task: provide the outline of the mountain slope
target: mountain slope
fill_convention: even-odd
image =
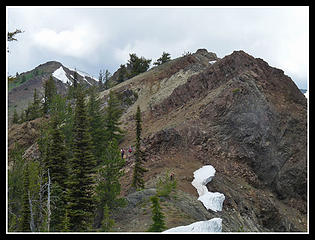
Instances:
[[[305,97],[290,78],[284,74],[282,70],[271,67],[261,59],[253,57],[242,51],[236,51],[220,60],[215,54],[202,49],[195,53],[174,59],[100,93],[99,97],[105,107],[110,90],[116,92],[121,100],[124,112],[121,118],[122,127],[127,133],[120,146],[125,148],[135,144],[135,114],[138,105],[142,113],[142,149],[145,154],[145,168],[149,169],[144,175],[145,187],[143,191],[131,192],[130,187],[134,164],[134,157],[124,167],[125,174],[122,180],[122,194],[127,200],[127,206],[113,213],[116,231],[131,232],[146,231],[151,223],[150,197],[156,193],[156,185],[158,178],[168,171],[174,171],[177,184],[177,189],[167,197],[160,198],[167,228],[172,228],[214,218],[222,218],[222,232],[249,231],[307,231],[307,102]],[[205,208],[198,200],[198,193],[192,184],[194,171],[205,165],[212,165],[216,170],[215,177],[207,185],[209,191],[223,193],[225,197],[222,212],[214,212]],[[37,124],[42,119],[37,119],[27,123],[13,126],[8,142],[21,141],[27,148],[27,156],[36,156],[36,146],[31,144],[36,135],[26,139],[24,134],[35,132]],[[61,66],[56,64],[54,71]]]
[[[193,171],[205,164],[211,164],[218,170],[216,179],[220,179],[220,183],[214,180],[211,184],[217,192],[221,192],[227,196],[222,214],[226,220],[234,211],[241,215],[238,221],[242,223],[245,229],[254,231],[253,223],[259,228],[274,231],[305,231],[307,188],[307,170],[306,99],[290,78],[284,74],[282,70],[271,67],[261,59],[253,57],[242,51],[236,51],[231,54],[214,62],[206,61],[197,53],[173,60],[116,86],[112,90],[122,94],[127,91],[133,91],[137,96],[137,100],[126,109],[122,119],[123,126],[127,133],[125,140],[122,144],[123,148],[135,143],[135,125],[133,118],[137,105],[141,107],[143,120],[143,143],[147,161],[146,166],[149,170],[145,177],[146,181],[150,181],[155,175],[168,168],[174,169],[177,176],[190,179]],[[190,181],[182,180],[178,189],[197,196]],[[131,174],[126,175],[124,183],[127,190],[131,179]],[[109,91],[105,90],[100,96],[105,102]],[[125,169],[128,173],[132,172],[132,164]],[[233,229],[225,226],[222,231],[228,231]],[[254,218],[251,222],[245,221]]]
[[[40,96],[42,96],[44,92],[43,83],[48,80],[51,75],[55,81],[58,92],[64,94],[66,93],[68,86],[72,84],[75,70],[68,68],[64,66],[59,62],[53,61],[48,62],[40,65],[30,71],[20,74],[14,82],[10,82],[8,86],[8,100],[9,120],[12,116],[15,107],[19,115],[22,110],[27,108],[29,102],[33,102],[33,97],[34,89],[36,88]],[[93,78],[86,73],[82,71],[77,70],[78,83],[79,82],[87,86],[96,85],[98,80]]]

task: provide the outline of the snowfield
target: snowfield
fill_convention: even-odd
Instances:
[[[52,77],[54,77],[66,84],[67,83],[71,83],[69,84],[73,83],[67,78],[66,73],[63,68],[62,66],[60,67],[56,70],[54,71],[52,75],[54,76]]]
[[[198,200],[201,201],[208,211],[210,209],[216,212],[218,211],[222,211],[223,203],[225,199],[225,198],[224,194],[216,192],[215,193],[209,192],[206,186],[206,184],[210,182],[215,175],[215,170],[213,166],[209,165],[206,165],[201,168],[195,171],[194,174],[194,180],[192,181],[192,185],[196,188],[199,195],[199,196]]]
[[[222,219],[220,218],[213,218],[213,219],[205,221],[199,221],[185,226],[181,226],[169,229],[163,232],[222,232]]]
[[[223,203],[225,199],[224,194],[217,192],[209,192],[206,186],[206,184],[210,182],[214,177],[216,172],[214,167],[210,165],[205,165],[199,169],[194,172],[194,179],[191,184],[196,188],[199,196],[198,200],[201,201],[208,211],[210,209],[215,212],[222,211]],[[222,218],[215,218],[205,221],[199,221],[186,226],[180,226],[166,230],[165,232],[222,232]]]

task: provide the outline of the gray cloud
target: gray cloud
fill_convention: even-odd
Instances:
[[[46,61],[57,60],[70,67],[76,67],[90,73],[96,77],[100,69],[108,69],[113,73],[119,66],[127,61],[130,53],[134,52],[138,55],[155,60],[165,51],[169,52],[172,58],[180,57],[185,51],[195,52],[199,48],[206,48],[221,57],[230,54],[235,50],[243,50],[255,57],[262,58],[272,66],[283,69],[295,82],[301,88],[307,88],[308,44],[308,7],[256,8],[124,8],[29,8],[8,8],[8,30],[12,31],[18,28],[24,29],[24,33],[18,36],[18,42],[9,42],[8,70],[11,75],[29,70]]]

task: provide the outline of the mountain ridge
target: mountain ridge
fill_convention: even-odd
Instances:
[[[172,170],[178,183],[175,193],[168,198],[163,198],[162,206],[166,215],[167,226],[170,228],[216,217],[222,218],[222,231],[227,232],[240,230],[269,232],[276,231],[307,231],[307,100],[291,79],[280,69],[274,68],[262,59],[253,57],[243,51],[235,51],[221,59],[214,60],[209,57],[214,55],[203,50],[169,61],[99,93],[99,98],[104,108],[110,91],[117,93],[122,100],[123,112],[121,119],[121,126],[126,134],[120,146],[125,148],[135,144],[135,127],[134,116],[138,105],[141,109],[142,119],[142,146],[145,156],[145,168],[149,170],[144,176],[145,190],[133,193],[129,191],[134,163],[133,156],[124,169],[125,175],[122,179],[122,190],[121,195],[127,198],[127,206],[112,214],[116,223],[115,230],[124,232],[133,231],[144,231],[150,220],[148,200],[155,192],[157,178],[167,171]],[[222,193],[226,196],[221,213],[208,211],[197,201],[198,195],[191,183],[193,179],[193,172],[204,165],[211,164],[216,170],[216,176],[207,186],[209,191]],[[17,128],[22,128],[27,132],[31,132],[34,125],[41,120],[37,119],[27,123],[14,126],[14,136],[9,136],[10,143],[22,138]],[[35,157],[36,147],[33,143],[29,147],[28,156]]]

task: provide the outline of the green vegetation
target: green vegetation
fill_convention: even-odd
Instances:
[[[146,59],[143,57],[140,58],[134,53],[130,54],[129,53],[130,58],[127,64],[131,70],[129,74],[128,73],[128,78],[131,78],[139,74],[147,71],[149,67],[152,60],[148,59]]]
[[[147,170],[142,166],[144,160],[143,153],[140,148],[141,138],[141,133],[142,129],[141,124],[141,113],[140,108],[138,105],[135,118],[136,120],[136,140],[135,159],[135,164],[133,174],[132,187],[137,188],[135,189],[140,190],[144,188],[144,182],[143,178],[144,174]]]
[[[173,176],[172,177],[169,171],[167,171],[164,175],[164,176],[159,178],[157,184],[156,189],[157,187],[157,195],[161,197],[165,197],[169,196],[169,195],[172,191],[176,189],[177,183]]]
[[[100,102],[96,97],[97,89],[86,90],[79,84],[66,96],[58,95],[52,77],[44,85],[45,90],[43,103],[39,102],[38,91],[34,91],[33,101],[26,110],[21,113],[21,122],[30,120],[45,114],[46,120],[41,123],[39,137],[37,141],[39,153],[39,158],[26,160],[22,157],[25,149],[16,146],[9,154],[12,166],[9,170],[9,220],[9,231],[55,232],[84,231],[111,231],[115,223],[111,216],[118,207],[122,207],[126,204],[126,200],[120,197],[121,188],[120,181],[124,173],[125,160],[121,158],[118,145],[124,136],[119,120],[122,114],[121,103],[116,94],[110,92],[107,105],[102,112]],[[137,159],[141,159],[142,154],[140,150],[141,118],[139,108],[138,121],[138,143],[136,153]]]
[[[171,60],[170,54],[168,53],[163,52],[161,57],[157,59],[157,61],[152,64],[158,66]]]
[[[158,196],[154,196],[150,198],[152,203],[152,207],[151,205],[152,211],[152,216],[153,224],[149,227],[148,232],[161,232],[165,230],[166,228],[164,220],[165,217],[161,210],[161,207],[159,203],[159,198]]]
[[[92,142],[89,130],[87,108],[84,99],[85,96],[80,86],[78,86],[78,90],[76,94],[76,103],[74,119],[73,134],[73,156],[70,160],[70,170],[68,183],[68,213],[70,225],[70,229],[73,231],[87,231],[92,223],[92,218],[95,207],[95,203],[92,198],[95,184],[95,178],[94,178],[96,162],[92,152]]]

